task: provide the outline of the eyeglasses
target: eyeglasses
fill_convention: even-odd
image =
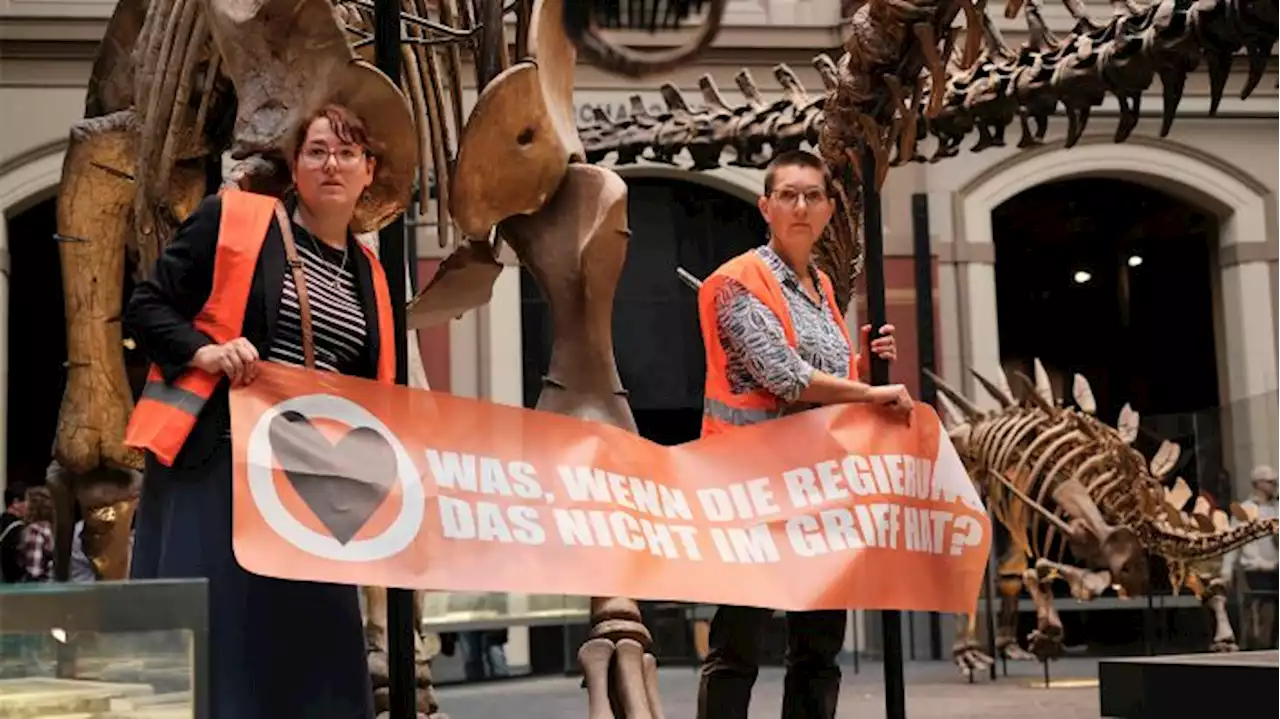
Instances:
[[[808,207],[827,202],[829,196],[825,190],[815,187],[800,191],[790,188],[784,188],[773,192],[771,196],[786,207],[794,207],[802,197]]]
[[[323,167],[332,155],[340,169],[351,169],[357,166],[367,155],[367,151],[357,146],[346,146],[335,149],[320,145],[312,145],[304,148],[300,155],[300,163],[313,168]]]

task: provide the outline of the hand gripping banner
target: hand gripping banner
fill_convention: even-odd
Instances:
[[[612,426],[459,397],[265,363],[255,383],[231,392],[234,469],[234,550],[239,563],[251,572],[279,578],[435,590],[612,596],[799,610],[847,608],[971,612],[976,604],[990,546],[991,525],[976,491],[932,408],[918,403],[909,423],[864,404],[825,407],[674,447],[664,447]]]

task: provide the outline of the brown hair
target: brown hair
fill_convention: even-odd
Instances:
[[[818,170],[822,174],[824,181],[824,189],[829,196],[834,194],[834,183],[826,163],[819,156],[804,150],[789,150],[778,154],[770,161],[766,167],[764,183],[764,195],[770,195],[773,190],[775,175],[778,170],[785,167],[803,167]]]
[[[29,488],[26,492],[27,511],[26,516],[29,523],[44,521],[52,523],[55,515],[51,491],[47,487],[38,486]]]
[[[305,116],[295,129],[293,160],[296,161],[308,134],[311,125],[317,120],[323,118],[328,121],[335,135],[344,143],[363,146],[368,154],[377,157],[381,154],[381,148],[375,145],[360,117],[348,108],[342,105],[330,103]]]

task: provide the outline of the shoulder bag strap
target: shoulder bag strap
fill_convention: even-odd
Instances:
[[[297,254],[292,228],[292,224],[283,204],[277,203],[275,207],[275,215],[280,228],[288,264],[291,270],[298,298],[305,365],[308,369],[315,369],[314,349],[311,318],[305,280],[303,265]]]
[[[0,531],[0,545],[2,545],[12,531],[16,529],[20,530],[26,524],[21,520],[16,520],[5,527],[3,531]]]

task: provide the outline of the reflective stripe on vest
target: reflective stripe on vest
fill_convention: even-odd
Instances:
[[[217,343],[224,343],[241,335],[251,284],[277,201],[273,198],[228,188],[221,193],[222,203],[212,289],[204,307],[193,321],[193,325]],[[138,403],[131,415],[124,444],[151,451],[161,463],[170,467],[194,426],[202,409],[223,377],[190,368],[171,385],[166,383],[158,366],[152,364]],[[370,264],[379,337],[376,376],[377,381],[392,385],[396,380],[395,328],[389,286],[377,256],[361,243],[357,242]]]
[[[191,324],[218,345],[241,336],[250,289],[257,263],[277,202],[275,198],[233,189],[221,191],[221,211],[210,296]],[[190,367],[172,384],[166,384],[158,366],[152,364],[148,372],[147,383],[131,415],[124,439],[124,445],[149,451],[164,465],[171,466],[193,428],[202,409],[223,377]]]
[[[706,398],[703,402],[703,414],[715,420],[737,426],[743,426],[762,422],[780,417],[783,413],[782,408],[770,409],[753,409],[733,407],[714,399]]]

